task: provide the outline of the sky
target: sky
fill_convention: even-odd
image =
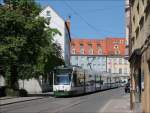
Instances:
[[[43,7],[49,5],[63,18],[65,19],[69,16],[71,16],[71,34],[72,38],[91,38],[98,39],[108,37],[116,37],[120,38],[121,37],[125,37],[125,15],[124,10],[125,0],[35,0]]]

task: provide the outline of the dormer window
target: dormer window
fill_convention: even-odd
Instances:
[[[118,51],[117,49],[115,52],[115,55],[119,55],[120,53],[119,49]]]
[[[118,49],[119,48],[118,45],[114,45],[114,49]]]
[[[46,14],[47,16],[51,16],[50,11],[47,11]]]

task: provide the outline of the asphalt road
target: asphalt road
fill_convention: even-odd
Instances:
[[[0,113],[97,113],[101,111],[101,109],[103,109],[106,103],[112,99],[115,99],[120,98],[125,95],[123,88],[116,88],[118,89],[113,89],[105,91],[95,93],[82,96],[74,97],[62,98],[46,97],[42,99],[34,100],[25,102],[10,104],[11,105],[0,106]]]

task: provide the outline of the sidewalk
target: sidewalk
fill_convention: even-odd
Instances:
[[[28,101],[39,99],[45,98],[43,97],[1,97],[0,100],[0,106],[11,104],[16,103]]]
[[[114,99],[110,100],[104,107],[101,111],[101,113],[141,113],[141,112],[136,110],[136,112],[131,111],[130,108],[130,98],[128,93],[126,96],[125,94],[122,98]]]
[[[28,101],[34,100],[41,99],[47,96],[52,96],[53,94],[53,92],[48,92],[44,93],[32,94],[28,94],[28,97],[7,97],[9,96],[5,97],[0,97],[0,106],[11,104],[16,103]]]

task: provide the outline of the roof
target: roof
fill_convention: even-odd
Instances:
[[[65,19],[59,15],[59,13],[55,10],[54,9],[52,6],[48,5],[46,6],[45,6],[39,14],[41,14],[45,9],[49,7],[50,8],[63,20],[65,23]]]

